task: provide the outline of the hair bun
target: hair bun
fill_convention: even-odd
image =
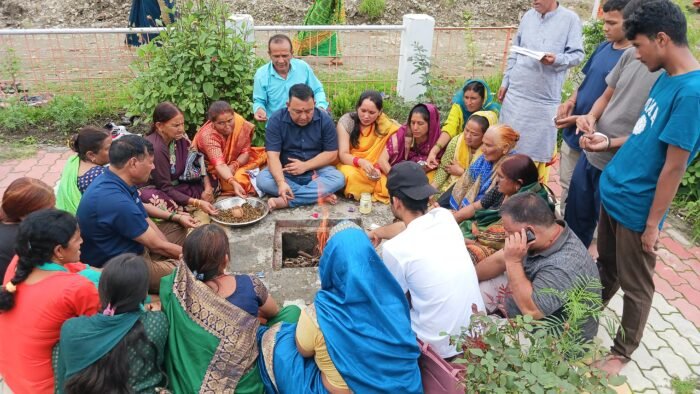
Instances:
[[[75,133],[71,138],[69,142],[69,146],[71,150],[77,153],[79,153],[79,133]]]

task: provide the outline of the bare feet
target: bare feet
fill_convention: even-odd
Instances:
[[[329,194],[329,195],[322,197],[321,200],[324,203],[328,203],[332,205],[335,205],[338,201],[338,197],[334,194]]]
[[[608,377],[618,375],[623,368],[631,360],[625,357],[611,353],[601,360],[594,363],[592,366],[606,373]]]
[[[276,209],[281,209],[286,208],[289,206],[288,201],[283,198],[279,197],[275,197],[273,198],[269,198],[267,202],[269,207],[270,211],[272,211]]]

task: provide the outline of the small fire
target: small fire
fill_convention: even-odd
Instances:
[[[325,203],[321,186],[323,186],[318,182],[319,187],[318,190],[318,203],[322,211],[322,219],[316,235],[317,239],[317,243],[316,250],[318,256],[321,256],[329,237],[328,219],[329,215],[328,207]],[[314,172],[313,179],[317,178],[317,174],[318,173]]]

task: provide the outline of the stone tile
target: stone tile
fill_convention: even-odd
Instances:
[[[38,160],[37,164],[42,165],[50,165],[54,164],[57,160],[61,158],[62,154],[63,153],[57,152],[47,152]]]
[[[657,335],[671,345],[674,352],[685,360],[687,364],[693,366],[697,365],[700,366],[700,353],[697,348],[692,345],[687,339],[679,335],[678,331],[672,330],[665,330],[667,331],[658,332]],[[635,357],[636,359],[636,352]]]
[[[682,285],[676,286],[676,290],[689,302],[694,305],[700,305],[700,291],[694,288],[687,284],[680,284]]]
[[[686,319],[680,314],[671,314],[663,316],[666,321],[673,325],[674,329],[678,331],[679,334],[689,340],[692,345],[700,347],[700,333],[697,327],[692,323]]]
[[[689,270],[677,273],[694,289],[700,291],[700,276],[697,271],[690,267]],[[700,268],[700,261],[693,259],[689,259],[684,261],[691,264],[685,264],[691,267],[696,267]]]
[[[683,234],[683,233],[672,227],[666,230],[671,237],[674,242],[667,241],[669,244],[665,244],[673,253],[677,255],[681,258],[686,258],[690,257],[690,253],[685,249],[693,245]]]
[[[21,173],[23,174],[27,172],[35,165],[36,165],[37,159],[38,158],[34,157],[30,159],[25,159],[18,161],[13,170],[13,172],[17,173]]]
[[[655,286],[655,290],[660,293],[668,300],[672,299],[681,298],[681,294],[676,291],[666,280],[662,278],[657,274],[653,278]]]
[[[635,351],[632,356],[634,360],[637,364],[642,370],[649,370],[656,367],[662,367],[661,362],[653,356],[651,354],[644,344],[640,344],[640,345]]]
[[[672,375],[678,376],[683,379],[692,375],[693,373],[685,360],[669,348],[664,347],[657,350],[652,350],[651,355],[659,360],[665,369],[665,376],[668,377]],[[660,379],[664,379],[664,374],[659,373],[659,375],[655,378],[653,380],[657,386],[667,385],[670,386],[670,381],[663,385]],[[659,368],[655,368],[648,371],[645,371],[649,377],[653,376],[651,373]]]
[[[689,251],[693,254],[694,254],[696,258],[700,259],[700,246],[695,246],[689,249]]]
[[[680,299],[671,300],[672,304],[677,307],[681,314],[687,319],[693,323],[696,327],[700,329],[700,309],[696,305],[700,304],[694,304],[683,298],[678,298]]]
[[[690,269],[690,267],[676,255],[670,251],[664,248],[659,248],[656,255],[660,257],[661,261],[657,260],[657,271],[660,265],[660,264],[664,264],[675,271],[686,271]]]
[[[642,340],[642,344],[648,349],[653,350],[658,349],[662,347],[668,347],[671,345],[659,337],[656,330],[648,323],[647,323],[644,334]]]
[[[649,316],[647,322],[647,326],[648,326],[646,331],[650,331],[649,329],[656,331],[662,331],[670,329],[673,329],[673,327],[668,321],[663,319],[659,312],[653,308],[651,308]],[[681,314],[676,314],[679,316]],[[667,316],[672,316],[671,314]]]
[[[669,304],[663,296],[657,292],[656,292],[653,297],[652,303],[652,307],[658,311],[662,315],[672,313],[677,313],[678,311],[676,308]]]
[[[622,291],[618,291],[609,302],[607,306],[609,309],[613,311],[619,316],[622,314],[623,306],[623,300]]]
[[[674,288],[679,285],[683,284],[687,284],[683,278],[679,276],[675,269],[665,264],[657,264],[655,271],[657,275],[664,279],[671,284]]]
[[[609,349],[613,344],[613,341],[611,336],[608,332],[603,323],[599,327],[596,338],[600,340],[600,346],[605,349]]]
[[[664,368],[654,368],[650,370],[646,370],[642,372],[646,378],[653,382],[654,385],[657,390],[662,387],[670,387],[671,378]]]
[[[627,382],[634,393],[642,392],[646,390],[656,390],[656,387],[652,381],[648,379],[638,366],[635,361],[631,361],[622,369],[621,374],[627,378]]]

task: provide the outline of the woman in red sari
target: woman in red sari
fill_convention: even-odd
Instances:
[[[255,127],[234,111],[226,101],[217,101],[212,103],[208,111],[208,120],[200,129],[194,138],[193,143],[199,152],[203,154],[207,163],[207,171],[219,184],[221,191],[221,195],[227,196],[234,195],[241,197],[256,194],[250,175],[248,171],[262,167],[266,162],[266,154],[263,147],[250,147]]]

